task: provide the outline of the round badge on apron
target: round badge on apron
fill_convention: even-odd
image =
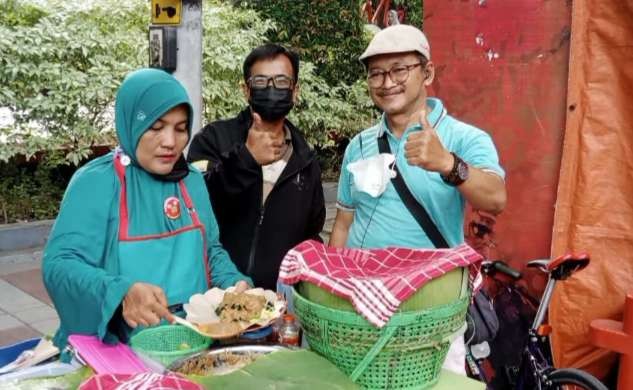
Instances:
[[[167,217],[171,219],[176,219],[180,217],[181,213],[180,202],[178,198],[172,196],[167,198],[164,203],[164,212]]]

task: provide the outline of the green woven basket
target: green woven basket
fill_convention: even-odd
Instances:
[[[202,336],[190,329],[179,325],[160,325],[162,326],[153,327],[142,330],[131,338],[130,345],[135,351],[142,354],[167,366],[176,360],[199,352],[209,347],[212,339]]]
[[[328,359],[358,384],[366,389],[425,389],[437,383],[442,366],[450,345],[452,335],[464,325],[469,298],[469,294],[450,303],[419,311],[397,312],[382,329],[375,327],[355,312],[329,308],[312,302],[306,299],[295,289],[294,294],[295,309],[310,347]]]

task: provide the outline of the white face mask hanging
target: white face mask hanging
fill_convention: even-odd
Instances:
[[[395,159],[394,154],[382,153],[367,159],[362,159],[349,164],[346,169],[353,175],[354,185],[358,190],[366,193],[375,198],[381,195],[386,189],[389,181],[396,176],[396,172],[392,169]]]

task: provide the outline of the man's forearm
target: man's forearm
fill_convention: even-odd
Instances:
[[[340,226],[335,223],[333,227],[329,242],[329,246],[341,248],[345,246],[347,239],[348,234],[348,230]]]
[[[499,214],[505,207],[507,199],[506,194],[505,184],[502,178],[493,173],[484,171],[480,169],[470,166],[469,169],[469,178],[463,183],[457,187],[464,197],[474,208],[494,214]]]
[[[354,213],[349,211],[345,211],[338,209],[329,242],[329,246],[342,248],[346,245],[350,227],[353,221]]]

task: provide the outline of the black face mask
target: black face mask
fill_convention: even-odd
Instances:
[[[277,89],[272,86],[269,86],[263,89],[251,89],[249,104],[253,110],[255,112],[261,116],[264,121],[275,121],[285,117],[293,107],[293,89]]]

